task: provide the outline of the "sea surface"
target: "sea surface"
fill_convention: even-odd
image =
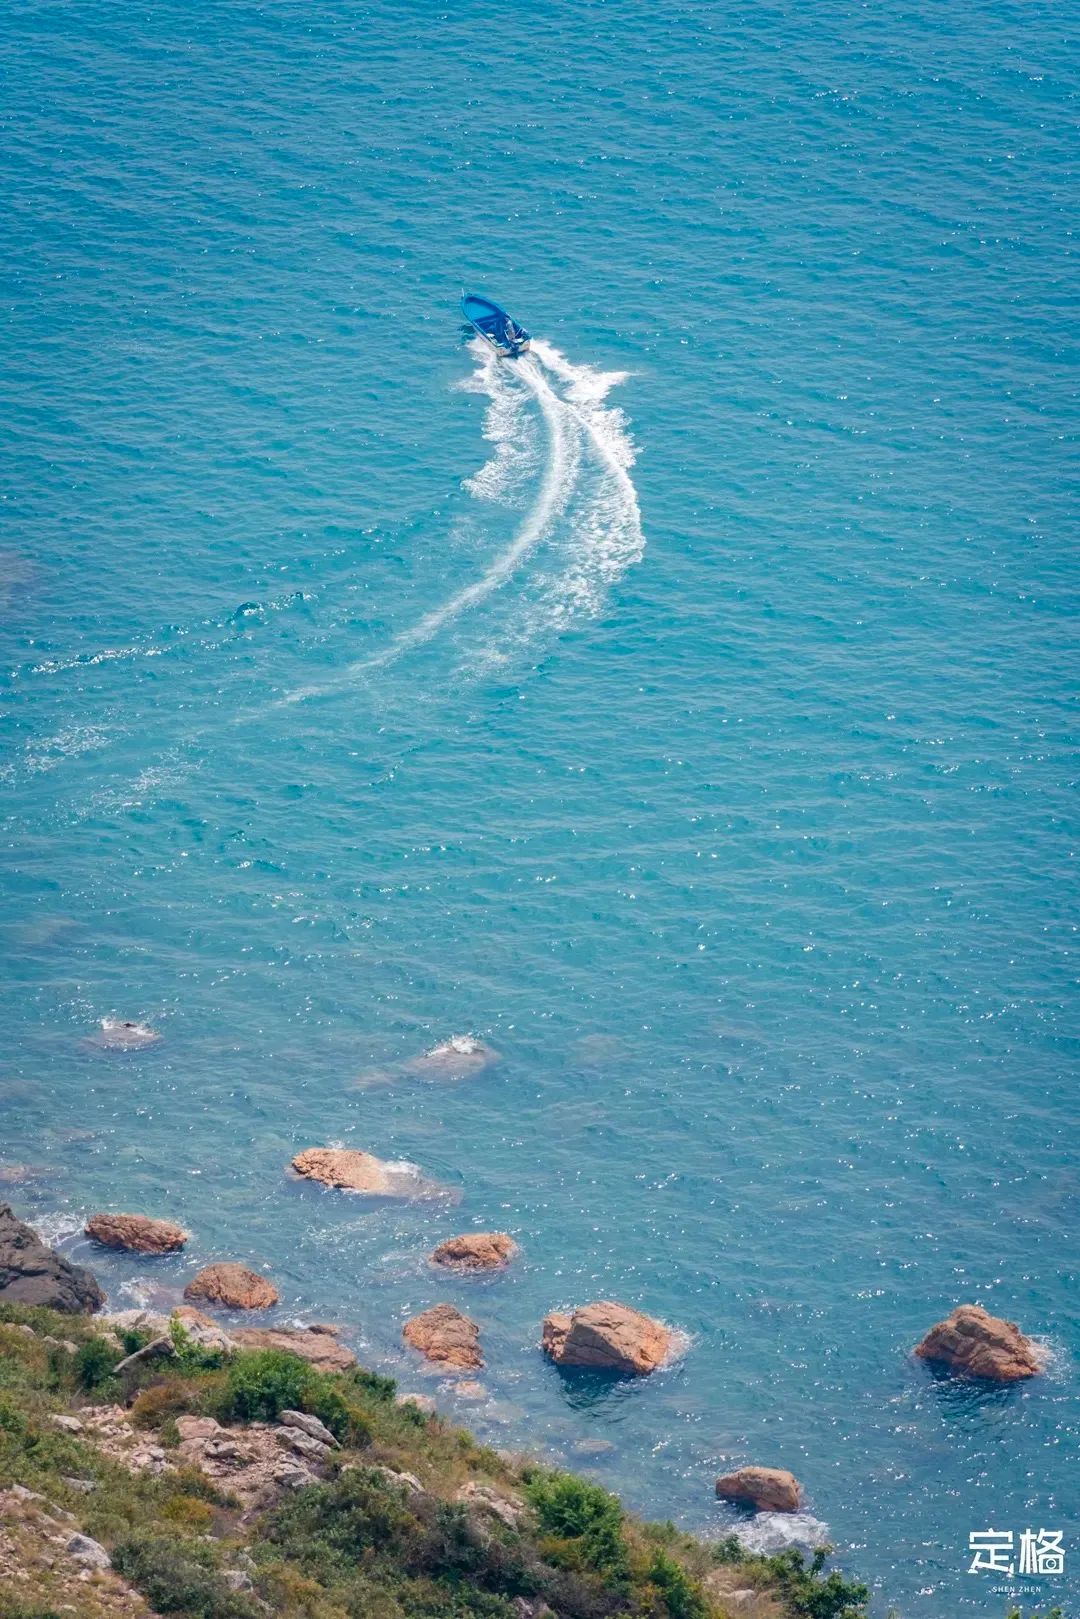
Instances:
[[[713,1497],[715,1474],[749,1461],[792,1468],[807,1503],[787,1534],[831,1539],[842,1566],[906,1619],[1080,1604],[1075,806],[1076,545],[1075,13],[1037,0],[954,4],[531,4],[67,3],[22,0],[3,28],[0,542],[3,917],[0,1064],[2,1195],[99,1273],[116,1305],[170,1298],[210,1258],[265,1266],[281,1290],[280,1320],[336,1320],[367,1362],[427,1389],[487,1438],[586,1468],[646,1514],[774,1545],[786,1521],[748,1519]],[[687,1334],[681,1359],[637,1384],[564,1378],[537,1351],[546,1311],[607,1296],[650,1310]],[[1046,1345],[1046,1375],[998,1392],[938,1378],[909,1352],[933,1321],[976,1299]],[[446,1191],[433,1199],[375,1205],[287,1179],[294,1152],[333,1141],[417,1165]],[[400,1345],[403,1318],[445,1297],[477,1318],[487,1354],[481,1398],[438,1387]],[[99,1207],[179,1217],[195,1235],[176,1260],[103,1257],[75,1233]],[[971,1532],[1064,1531],[1064,1576],[969,1574]],[[434,1276],[424,1256],[456,1229],[510,1230],[523,1252],[506,1276],[477,1282]],[[538,338],[528,359],[502,364],[467,343],[456,305],[462,285],[494,295]],[[435,1043],[469,1033],[498,1059],[456,1081],[415,1063]],[[97,1041],[107,1018],[145,1020],[162,1038],[141,1052],[108,1052]]]

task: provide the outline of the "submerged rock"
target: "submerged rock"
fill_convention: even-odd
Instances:
[[[517,1251],[517,1245],[509,1235],[501,1232],[464,1233],[446,1240],[437,1247],[430,1256],[433,1263],[460,1271],[480,1271],[504,1268]]]
[[[801,1488],[793,1474],[786,1470],[756,1466],[746,1466],[732,1473],[718,1478],[716,1482],[716,1494],[720,1498],[751,1505],[758,1511],[792,1513],[798,1512],[801,1502]]]
[[[399,1406],[414,1408],[424,1415],[434,1415],[438,1409],[434,1397],[421,1393],[408,1391],[396,1393],[394,1403]]]
[[[162,1038],[158,1032],[144,1022],[107,1018],[101,1020],[101,1032],[98,1038],[98,1043],[108,1049],[125,1051],[143,1049],[158,1042]]]
[[[148,1254],[164,1254],[182,1249],[191,1235],[176,1223],[136,1214],[117,1214],[99,1213],[91,1216],[86,1223],[85,1234],[101,1244],[111,1248]]]
[[[0,1302],[44,1306],[66,1313],[92,1313],[104,1304],[105,1296],[91,1272],[83,1267],[71,1263],[42,1242],[31,1228],[17,1219],[9,1205],[0,1203]]]
[[[1003,1382],[1025,1379],[1038,1374],[1042,1367],[1036,1348],[1014,1323],[994,1316],[978,1305],[960,1305],[947,1318],[934,1326],[914,1351],[917,1356],[949,1366],[953,1370],[974,1377]]]
[[[481,1071],[498,1060],[498,1053],[471,1035],[457,1035],[435,1046],[414,1060],[409,1066],[413,1072],[449,1078],[464,1077]]]
[[[543,1323],[542,1349],[556,1364],[616,1371],[628,1375],[647,1375],[665,1363],[676,1347],[676,1335],[660,1322],[632,1308],[609,1301],[601,1301],[578,1308],[569,1314],[558,1312],[550,1314]]]
[[[403,1331],[404,1340],[432,1362],[461,1369],[470,1370],[483,1367],[484,1361],[479,1346],[479,1329],[476,1323],[450,1304],[442,1303],[406,1321]]]
[[[264,1309],[276,1304],[279,1299],[277,1289],[263,1276],[237,1263],[225,1262],[205,1267],[184,1288],[184,1297],[218,1304],[237,1309]]]

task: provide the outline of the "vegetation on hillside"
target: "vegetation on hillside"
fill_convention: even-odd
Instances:
[[[666,1524],[644,1524],[627,1515],[616,1498],[590,1481],[479,1445],[468,1433],[396,1399],[392,1381],[359,1370],[331,1375],[280,1351],[250,1351],[227,1358],[200,1350],[178,1332],[174,1360],[150,1362],[120,1384],[113,1369],[138,1338],[117,1345],[92,1321],[6,1305],[0,1308],[0,1489],[15,1483],[37,1493],[108,1550],[113,1568],[157,1614],[219,1619],[430,1619],[670,1619],[857,1619],[865,1613],[866,1589],[825,1568],[826,1555],[751,1557],[734,1538],[706,1546]],[[156,1475],[132,1472],[105,1453],[91,1431],[67,1432],[52,1419],[87,1405],[123,1405],[136,1428],[175,1456],[178,1417],[209,1414],[226,1425],[274,1422],[285,1409],[316,1415],[341,1442],[325,1464],[325,1477],[253,1511],[197,1470],[180,1464]],[[46,1572],[0,1595],[0,1619],[99,1619],[94,1579],[53,1588]],[[483,1508],[484,1492],[503,1505],[503,1517]],[[743,1592],[729,1607],[725,1595]]]

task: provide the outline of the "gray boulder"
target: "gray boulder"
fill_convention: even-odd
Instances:
[[[44,1244],[33,1230],[17,1218],[9,1205],[0,1203],[0,1302],[42,1306],[73,1314],[89,1314],[99,1309],[105,1302],[105,1296],[89,1270],[71,1263]]]
[[[291,1410],[282,1410],[279,1415],[279,1423],[284,1427],[301,1431],[330,1449],[338,1447],[339,1442],[332,1432],[315,1415]]]
[[[67,1541],[65,1549],[70,1556],[87,1568],[103,1570],[111,1567],[110,1555],[102,1545],[89,1537],[77,1532]]]

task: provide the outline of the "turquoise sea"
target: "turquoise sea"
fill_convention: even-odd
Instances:
[[[29,0],[7,10],[3,43],[2,800],[1,1193],[100,1274],[117,1305],[166,1296],[212,1257],[268,1267],[286,1319],[338,1321],[367,1362],[430,1388],[399,1342],[405,1315],[447,1297],[482,1324],[484,1398],[439,1397],[483,1436],[585,1467],[641,1510],[706,1533],[780,1534],[713,1499],[715,1474],[748,1461],[791,1467],[808,1506],[788,1533],[832,1538],[841,1564],[907,1619],[1004,1614],[1009,1598],[1080,1613],[1074,800],[1075,430],[1075,16],[1042,0],[647,6],[636,0],[517,7],[169,0],[142,7]],[[563,1379],[537,1352],[546,1310],[606,1296],[642,1306],[689,1335],[677,1365],[635,1385]],[[1000,1392],[938,1379],[908,1352],[934,1321],[969,1299],[1016,1320],[1049,1350],[1046,1376]],[[456,1198],[374,1206],[285,1179],[294,1152],[329,1141],[416,1163]],[[177,1260],[104,1259],[74,1234],[102,1206],[180,1217],[195,1236]],[[1063,1530],[1065,1575],[1023,1580],[968,1573],[972,1531]],[[456,1229],[513,1232],[524,1254],[507,1276],[479,1283],[433,1277],[423,1256]],[[464,341],[456,299],[463,284],[497,297],[540,341],[518,366],[487,360]],[[471,1078],[439,1081],[410,1066],[432,1044],[468,1032],[500,1056]],[[109,1017],[145,1019],[163,1038],[144,1052],[107,1053],[94,1040]]]

